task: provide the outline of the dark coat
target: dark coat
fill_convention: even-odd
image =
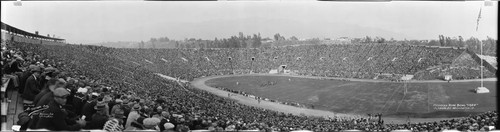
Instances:
[[[41,78],[37,78],[35,79],[34,75],[33,75],[29,77],[26,82],[25,85],[24,91],[22,97],[27,100],[33,101],[35,97],[38,93],[40,93],[41,86],[39,82],[37,81]]]
[[[92,119],[87,126],[86,129],[97,129],[101,130],[103,129],[106,122],[110,117],[104,114],[96,113],[94,115],[93,113]]]
[[[84,94],[80,93],[76,93],[76,94],[73,98],[73,107],[75,114],[80,115],[82,114],[82,109],[84,105],[87,101]]]
[[[41,112],[43,112],[43,110],[37,113],[33,113],[31,117],[31,118],[27,124],[29,125],[27,127],[31,129],[37,129],[36,126],[37,121],[38,123],[39,118],[38,114]],[[47,105],[46,105],[47,107],[49,106]],[[43,107],[45,107],[44,105]]]
[[[13,63],[12,64],[10,68],[10,71],[13,73],[18,72],[22,72],[22,69],[19,67],[23,67],[21,66],[21,62],[17,60]]]
[[[32,74],[30,71],[26,70],[26,71],[22,73],[19,77],[19,87],[18,92],[21,94],[24,92],[25,84],[27,80]]]
[[[66,111],[62,106],[58,104],[54,101],[53,101],[49,103],[49,108],[41,113],[39,115],[39,119],[36,124],[36,128],[41,129],[47,129],[53,131],[62,131],[60,130],[69,131],[77,131],[81,129],[81,128],[80,124],[68,125],[67,118],[68,113]]]
[[[131,111],[131,107],[129,105],[123,104],[121,108],[124,110],[124,115],[127,117]]]
[[[14,62],[6,64],[7,66],[5,70],[4,68],[4,73],[7,74],[9,74],[17,72],[22,72],[21,68],[20,70],[21,64],[18,60],[15,60]]]
[[[39,79],[38,79],[40,83],[40,87],[41,85],[42,87],[46,85],[48,81],[46,78],[46,75],[40,75]]]
[[[170,121],[169,119],[163,118],[162,118],[159,124],[158,125],[158,126],[160,130],[161,131],[165,130],[164,124],[167,123],[171,122]]]
[[[47,92],[47,93],[43,95],[40,99],[35,105],[35,106],[39,106],[46,105],[54,100],[54,96],[53,92]]]
[[[70,106],[72,111],[74,112],[74,105],[73,100],[75,97],[77,93],[75,92],[78,90],[73,87],[69,87],[71,88],[66,88],[69,89],[70,93],[69,97],[68,95],[67,98],[67,102],[66,106]]]
[[[116,103],[114,101],[110,101],[108,104],[108,105],[110,109],[109,108],[109,113],[112,113],[112,109],[114,105],[115,107]]]
[[[83,105],[82,109],[81,114],[86,116],[85,120],[87,121],[91,121],[92,119],[92,115],[97,112],[96,111],[94,108],[95,105],[96,107],[97,101],[95,100],[90,100],[92,101],[88,101]]]
[[[47,93],[52,92],[47,88],[43,89],[42,88],[41,92],[36,95],[34,99],[33,103],[36,104],[40,101],[42,97],[46,95]]]

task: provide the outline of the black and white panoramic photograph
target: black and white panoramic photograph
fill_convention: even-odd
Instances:
[[[320,132],[347,131],[386,132],[489,131],[500,130],[498,121],[497,78],[498,1],[360,1],[268,0],[178,1],[28,1],[19,0],[15,1],[1,1],[1,131],[15,132],[20,131],[157,132]]]

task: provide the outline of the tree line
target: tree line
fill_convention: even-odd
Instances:
[[[176,48],[256,48],[261,47],[262,41],[270,38],[263,38],[258,34],[248,35],[244,35],[241,31],[238,36],[231,36],[228,38],[216,38],[213,40],[205,40],[193,38],[187,38],[183,40],[171,40],[167,37],[153,38],[146,42],[143,41],[138,44],[138,48],[161,48],[165,47]]]

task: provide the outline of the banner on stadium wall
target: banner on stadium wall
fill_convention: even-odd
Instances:
[[[278,70],[277,69],[273,69],[269,71],[269,74],[277,74],[278,72]]]

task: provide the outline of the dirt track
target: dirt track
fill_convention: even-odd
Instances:
[[[274,102],[262,101],[260,103],[255,99],[243,96],[244,95],[233,94],[228,98],[228,92],[215,88],[205,85],[205,82],[212,79],[219,78],[238,76],[286,76],[306,78],[327,79],[346,79],[344,78],[328,78],[322,77],[300,76],[287,75],[267,74],[246,74],[242,75],[233,75],[213,76],[198,78],[192,81],[191,84],[193,86],[200,89],[205,90],[219,96],[235,100],[240,103],[245,105],[258,107],[281,112],[290,113],[295,115],[299,115],[303,114],[309,116],[314,116],[331,117],[335,116],[342,117],[359,117],[363,115],[356,115],[348,114],[336,113],[329,111],[310,109],[296,107],[277,103]],[[410,122],[422,122],[437,121],[452,118],[412,118]],[[408,119],[394,118],[383,118],[386,123],[406,123]],[[441,80],[425,80],[423,81],[411,81],[411,83],[430,83],[428,82],[437,83],[448,83]],[[355,81],[378,82],[391,82],[389,81],[380,80],[358,79],[349,79],[347,80]],[[449,83],[458,82],[466,82],[481,81],[478,79],[474,80],[454,80]],[[496,77],[483,80],[486,81],[497,81]],[[393,82],[396,83],[402,83],[400,82]]]

